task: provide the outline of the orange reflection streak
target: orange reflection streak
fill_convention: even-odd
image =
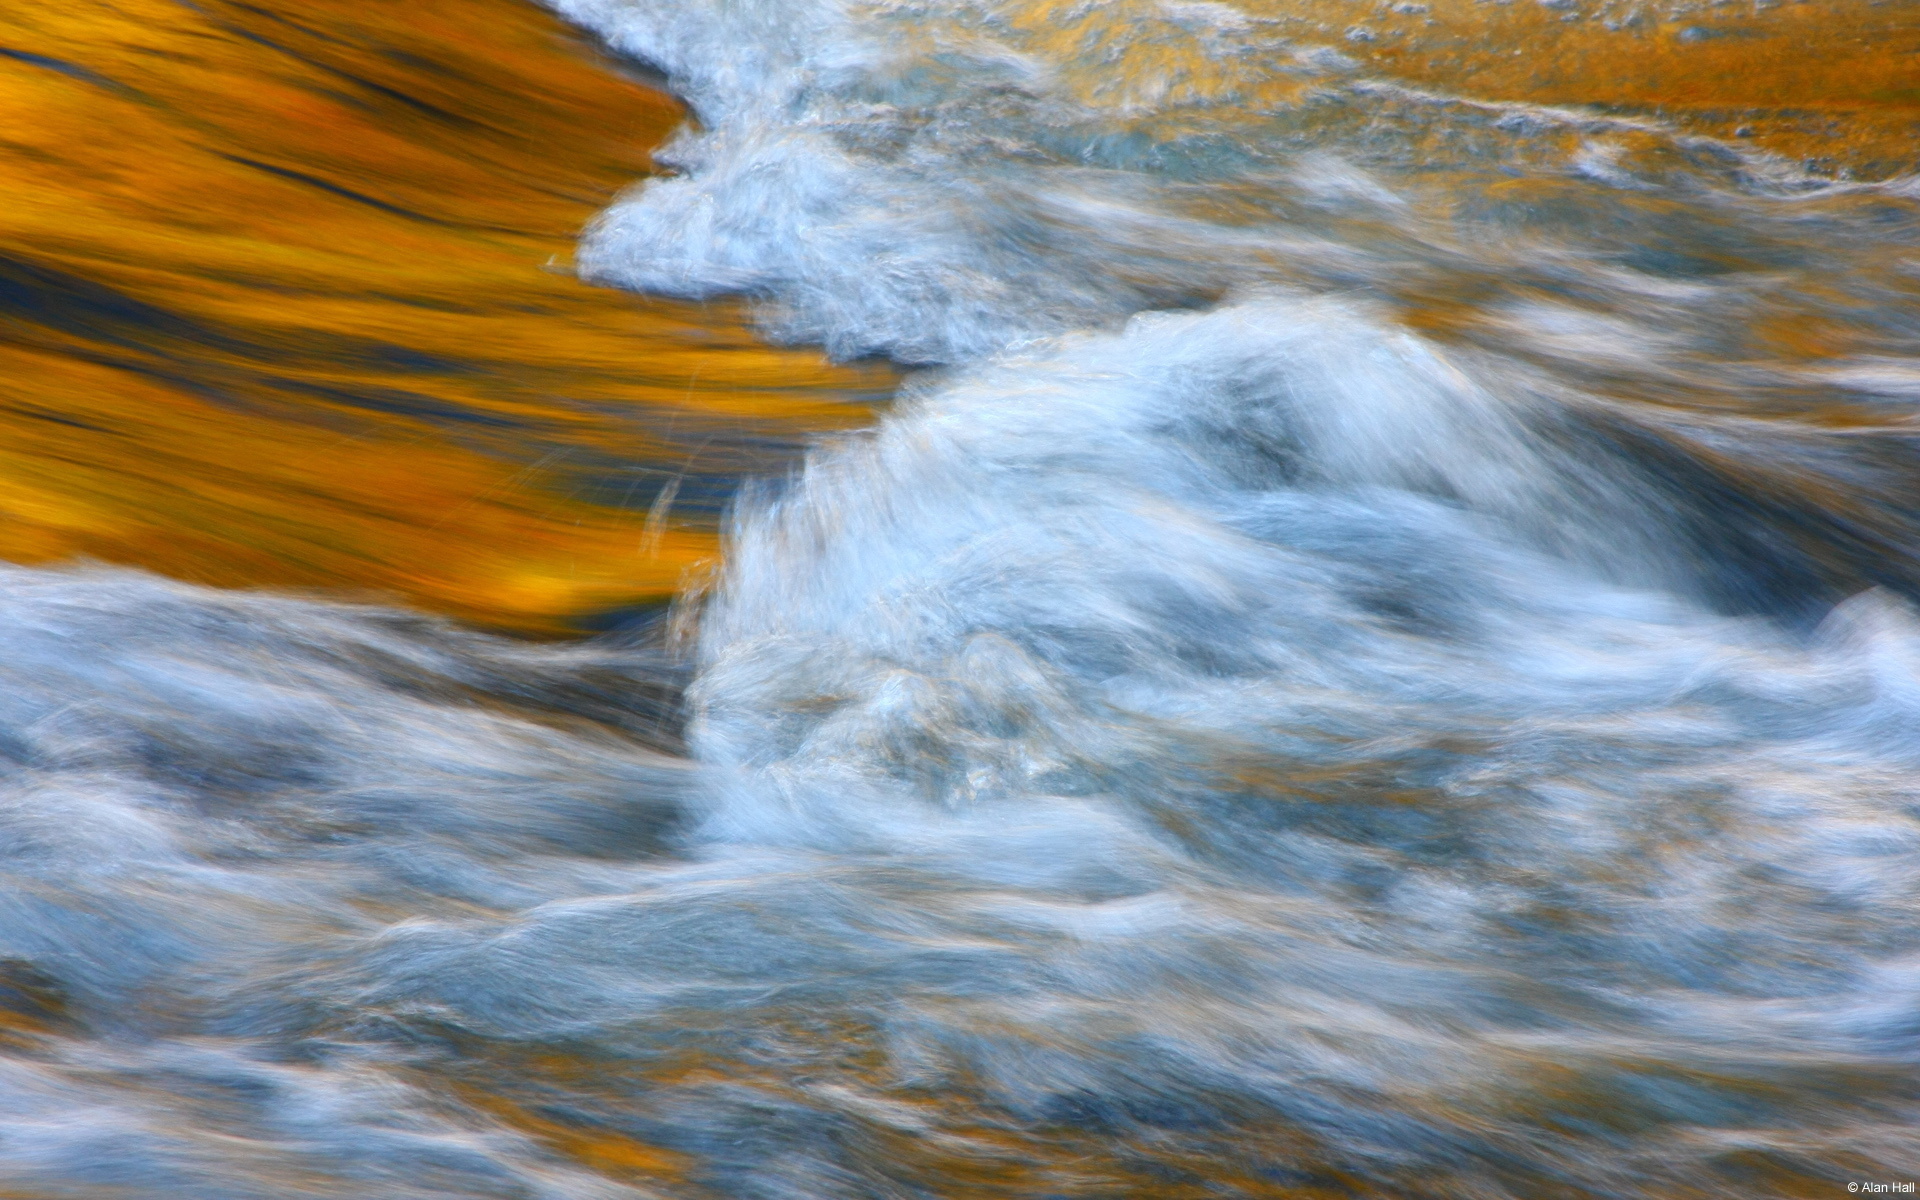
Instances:
[[[431,1091],[445,1091],[558,1154],[614,1178],[652,1185],[675,1197],[731,1194],[705,1185],[697,1157],[648,1143],[631,1131],[609,1129],[607,1123],[662,1128],[656,1105],[671,1111],[676,1100],[692,1104],[711,1090],[758,1094],[770,1109],[836,1107],[843,1121],[840,1133],[848,1152],[879,1164],[910,1194],[957,1200],[1010,1200],[1053,1195],[1150,1196],[1157,1200],[1198,1200],[1225,1195],[1257,1200],[1313,1200],[1389,1194],[1331,1164],[1324,1148],[1305,1132],[1281,1127],[1146,1132],[1130,1139],[1080,1127],[1069,1117],[1037,1127],[993,1105],[966,1079],[947,1079],[937,1092],[902,1086],[889,1076],[873,1030],[832,1021],[816,1028],[800,1020],[777,1024],[782,1049],[802,1061],[775,1066],[736,1059],[669,1059],[644,1065],[533,1047],[489,1047],[485,1065],[459,1060],[451,1076],[423,1069],[412,1080]],[[1280,1178],[1261,1178],[1229,1165],[1229,1145],[1252,1142],[1291,1167]]]
[[[1597,107],[1623,116],[1651,115],[1710,136],[1739,138],[1807,168],[1877,180],[1920,168],[1920,21],[1904,0],[1759,0],[1712,3],[1658,0],[1288,0],[1282,5],[1263,1],[1254,8],[1275,18],[1290,35],[1340,38],[1342,50],[1368,70],[1420,88],[1482,100]]]
[[[765,462],[742,445],[858,423],[890,377],[756,344],[732,307],[699,309],[592,290],[540,265],[565,261],[578,226],[647,165],[646,151],[683,117],[664,95],[596,68],[555,20],[519,0],[179,4],[176,0],[25,0],[0,16],[0,371],[0,556],[28,563],[91,555],[213,584],[369,588],[495,626],[557,633],[578,616],[662,597],[715,548],[711,502],[646,514],[675,475],[724,476]],[[1653,114],[1821,167],[1875,178],[1913,168],[1920,129],[1920,28],[1903,5],[1850,0],[1719,6],[1292,0],[1255,6],[1304,39],[1361,30],[1341,46],[1376,74],[1452,94]]]
[[[684,117],[672,99],[601,69],[555,19],[517,0],[307,0],[299,5],[159,0],[25,0],[0,19],[0,464],[0,557],[36,563],[85,555],[213,584],[373,589],[472,620],[528,632],[560,632],[581,615],[662,598],[715,547],[713,494],[726,477],[767,462],[766,446],[861,422],[891,377],[757,344],[735,310],[650,302],[576,283],[562,268],[580,225],[648,166],[647,151]],[[648,521],[652,501],[680,474],[709,487],[677,486]]]

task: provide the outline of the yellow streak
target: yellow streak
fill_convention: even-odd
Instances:
[[[1597,107],[1621,115],[1655,116],[1700,134],[1751,139],[1751,144],[1816,169],[1880,179],[1920,169],[1920,25],[1909,3],[1868,0],[1797,0],[1707,4],[1662,0],[1609,4],[1603,21],[1593,0],[1554,7],[1531,0],[1263,0],[1245,7],[1280,19],[1280,30],[1301,40],[1333,40],[1367,72],[1447,94],[1483,100]]]
[[[559,631],[573,615],[663,597],[717,547],[710,519],[646,527],[647,513],[567,498],[565,467],[576,456],[683,470],[689,436],[732,428],[788,437],[866,420],[846,394],[873,395],[890,377],[758,345],[734,310],[648,302],[574,282],[563,266],[579,226],[648,166],[647,151],[683,117],[671,99],[601,69],[555,20],[519,0],[318,0],[250,6],[213,0],[196,10],[163,0],[24,0],[0,13],[0,174],[0,258],[27,264],[25,312],[0,317],[0,557],[31,563],[85,555],[215,584],[367,588],[465,618],[530,632]],[[75,278],[88,288],[78,312],[57,294]],[[103,312],[101,302],[151,308]]]

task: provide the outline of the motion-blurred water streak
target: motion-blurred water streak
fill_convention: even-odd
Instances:
[[[713,555],[716,515],[741,472],[771,469],[811,433],[855,423],[890,384],[884,373],[829,369],[814,355],[764,349],[728,310],[639,301],[579,285],[568,275],[573,235],[614,191],[648,169],[647,150],[682,118],[669,97],[614,75],[556,21],[527,5],[499,2],[263,5],[151,3],[16,4],[0,15],[0,101],[7,113],[0,206],[0,386],[5,389],[0,554],[28,563],[85,554],[209,583],[373,589],[504,628],[556,633],[624,607],[664,600],[690,565]],[[671,516],[651,535],[646,518],[669,483]]]

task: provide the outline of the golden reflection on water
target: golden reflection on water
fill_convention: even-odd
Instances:
[[[859,422],[891,377],[757,344],[734,311],[652,302],[578,283],[563,268],[581,224],[648,167],[647,151],[684,116],[671,98],[591,65],[590,51],[550,15],[517,0],[318,0],[249,4],[212,0],[23,0],[0,14],[0,556],[25,563],[89,556],[213,584],[369,589],[498,627],[558,632],[593,614],[665,597],[715,547],[714,514],[729,477],[767,463],[806,432]]]
[[[892,377],[757,344],[735,310],[644,301],[578,284],[563,269],[579,226],[648,165],[647,153],[684,115],[667,96],[590,65],[591,53],[550,16],[519,0],[315,0],[250,4],[221,0],[23,0],[0,17],[0,419],[0,556],[27,563],[90,556],[214,584],[369,589],[495,626],[558,633],[605,612],[662,598],[715,549],[714,518],[730,477],[766,465],[808,431],[859,423]],[[1905,3],[1827,0],[1782,4],[1555,5],[1531,2],[1294,0],[1259,7],[1303,40],[1334,38],[1369,71],[1416,86],[1484,99],[1591,105],[1672,120],[1830,171],[1877,178],[1913,169],[1920,136],[1920,26]]]
[[[1883,179],[1920,169],[1920,23],[1911,0],[1365,0],[1284,0],[1260,5],[1299,37],[1331,35],[1370,72],[1441,93],[1487,101],[1579,106],[1622,116],[1654,118],[1708,136],[1738,139],[1816,172],[1861,179]]]

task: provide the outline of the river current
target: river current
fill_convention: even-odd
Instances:
[[[299,439],[300,484],[223,449],[152,469],[182,481],[252,470],[234,511],[297,514],[328,537],[185,503],[152,524],[215,548],[168,552],[45,517],[70,483],[6,481],[47,544],[0,570],[0,1194],[12,1197],[1018,1200],[1835,1196],[1920,1175],[1920,175],[1920,21],[1904,3],[855,0],[553,0],[613,58],[561,57],[625,99],[520,88],[575,134],[598,104],[651,113],[653,152],[514,131],[506,105],[467,132],[417,132],[384,170],[283,165],[180,98],[141,101],[213,156],[436,242],[380,242],[358,267],[221,260],[156,266],[171,234],[88,257],[62,222],[6,240],[56,258],[17,268],[8,345],[198,396],[174,441]],[[217,19],[362,96],[418,115],[423,93],[345,73],[346,22],[264,7],[129,7],[127,29]],[[46,86],[158,92],[85,63],[88,31],[46,17],[6,61]],[[519,180],[545,150],[572,171],[567,207],[434,180],[417,158],[448,154]],[[39,420],[92,447],[160,400],[80,416],[42,397]],[[380,520],[327,466],[389,444]],[[535,282],[541,238],[594,207],[572,263]],[[397,590],[413,607],[208,582]],[[377,300],[438,290],[442,316],[379,320]],[[470,264],[433,287],[380,274],[406,258]],[[135,512],[130,485],[97,484],[90,513]],[[735,366],[702,393],[686,347]],[[430,32],[459,44],[462,7],[447,0]],[[89,480],[156,458],[104,451]],[[122,565],[45,565],[78,549]]]

